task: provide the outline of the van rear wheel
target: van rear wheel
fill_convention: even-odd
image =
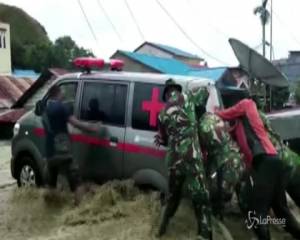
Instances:
[[[41,184],[41,180],[40,175],[37,170],[36,164],[35,164],[33,159],[29,156],[23,156],[20,160],[18,168],[17,181],[18,186],[21,187],[31,187],[40,186]]]

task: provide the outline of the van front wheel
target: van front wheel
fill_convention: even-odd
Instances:
[[[38,173],[37,168],[32,158],[28,156],[25,156],[20,159],[20,164],[18,167],[17,182],[19,187],[29,187],[40,186],[41,184],[40,178]]]

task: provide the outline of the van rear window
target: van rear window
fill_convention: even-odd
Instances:
[[[164,85],[158,85],[147,83],[135,83],[134,92],[133,102],[132,121],[132,127],[135,129],[156,131],[158,123],[158,116],[160,111],[164,105],[162,98],[163,88],[164,90]]]

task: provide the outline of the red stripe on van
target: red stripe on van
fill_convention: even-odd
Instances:
[[[151,155],[156,157],[160,157],[161,158],[165,156],[165,151],[152,148],[148,147],[141,146],[133,144],[123,143],[118,144],[121,145],[124,152],[127,152],[139,154]]]
[[[132,153],[149,155],[157,157],[162,158],[165,156],[165,151],[156,149],[150,147],[146,147],[134,144],[124,143],[118,143],[117,145],[117,149],[122,150],[125,152]],[[109,140],[92,137],[86,135],[78,134],[72,134],[71,137],[72,141],[77,142],[79,142],[87,144],[96,145],[106,147],[113,147],[110,142]],[[45,135],[45,130],[42,128],[35,128],[33,132],[38,137],[44,137]]]

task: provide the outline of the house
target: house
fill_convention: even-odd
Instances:
[[[11,76],[0,76],[0,126],[1,138],[5,138],[10,137],[13,126],[17,119],[22,116],[26,112],[22,109],[18,109],[17,111],[11,111],[10,109],[13,104],[28,90],[33,82],[30,78],[15,78]]]
[[[10,35],[10,25],[5,23],[0,22],[0,75],[10,75],[11,73],[11,54]]]
[[[11,76],[0,76],[0,131],[1,133],[0,138],[4,139],[11,138],[13,133],[13,127],[17,120],[25,114],[29,110],[33,109],[37,100],[38,100],[42,97],[44,92],[48,89],[49,85],[59,76],[63,74],[67,73],[67,71],[62,69],[48,69],[42,73],[36,81],[29,78],[15,78]]]
[[[288,58],[284,59],[274,60],[273,63],[280,71],[284,73],[290,82],[292,84],[296,84],[299,80],[300,82],[300,51],[290,51],[289,54]]]
[[[13,76],[17,78],[29,78],[33,80],[37,80],[40,74],[35,72],[34,70],[20,69],[14,69],[12,73],[12,77]]]
[[[170,58],[175,59],[189,65],[198,65],[202,62],[206,61],[202,58],[196,55],[171,46],[155,43],[149,42],[145,42],[133,51],[137,53],[155,56],[165,58]]]
[[[125,64],[123,69],[124,71],[139,72],[147,72],[179,75],[200,77],[203,78],[208,78],[218,82],[219,86],[223,86],[228,85],[237,87],[242,88],[247,88],[249,87],[247,74],[245,72],[238,68],[218,67],[214,68],[202,67],[197,67],[194,65],[190,65],[173,58],[168,58],[134,52],[131,52],[119,50],[110,57],[123,60]]]
[[[164,73],[182,75],[186,75],[189,70],[190,70],[190,66],[176,59],[141,53],[133,52],[119,50],[110,57],[118,59],[123,60],[125,64],[123,69],[124,71],[139,72]]]

